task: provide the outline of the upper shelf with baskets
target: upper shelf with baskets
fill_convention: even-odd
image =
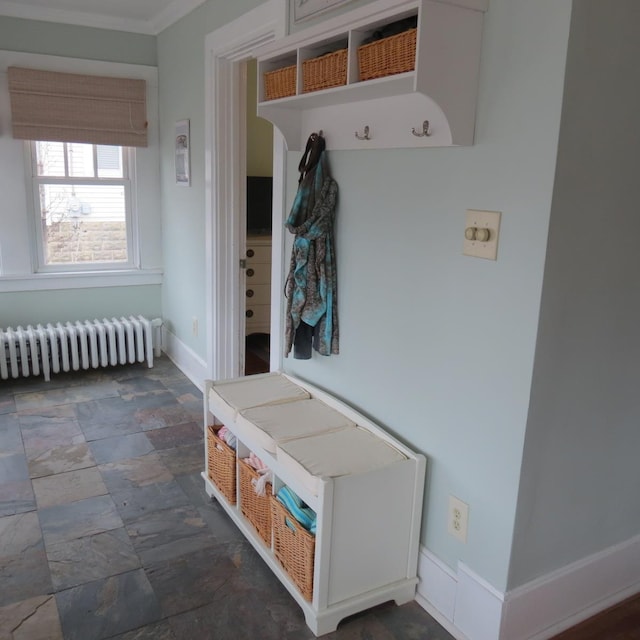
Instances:
[[[258,51],[258,115],[271,121],[283,133],[289,150],[300,150],[312,131],[323,130],[328,148],[339,149],[471,145],[473,141],[483,17],[489,0],[377,0],[351,12],[269,44]]]

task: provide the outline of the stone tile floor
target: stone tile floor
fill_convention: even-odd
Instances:
[[[201,392],[164,356],[151,369],[138,365],[55,376],[49,383],[37,378],[0,382],[0,640],[198,640],[217,639],[303,640],[315,637],[306,626],[300,609],[218,505],[206,496],[200,474],[204,464]],[[451,636],[414,602],[399,608],[391,602],[343,621],[336,632],[324,637],[339,640],[453,640]]]

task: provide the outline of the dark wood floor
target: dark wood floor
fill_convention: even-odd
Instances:
[[[640,593],[554,637],[553,640],[640,640]]]

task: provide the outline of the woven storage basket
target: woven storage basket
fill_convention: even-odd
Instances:
[[[240,496],[240,505],[243,515],[249,520],[265,543],[270,546],[272,534],[271,519],[271,509],[269,503],[269,497],[271,494],[271,483],[266,483],[266,496],[257,495],[252,481],[257,479],[261,476],[257,471],[242,459],[238,459],[239,486]]]
[[[271,100],[295,95],[296,91],[296,65],[292,65],[287,67],[264,73],[264,92],[265,100]]]
[[[310,92],[346,84],[347,68],[347,48],[336,51],[319,57],[306,60],[302,62],[303,72],[303,93]]]
[[[401,33],[358,47],[358,54],[360,81],[411,71],[415,68],[416,41],[417,28],[413,28]]]
[[[313,582],[315,543],[315,536],[302,527],[281,503],[274,496],[270,496],[273,531],[273,550],[276,557],[301,593],[305,600],[311,602],[313,594]]]
[[[216,435],[221,426],[208,426],[207,435],[207,445],[208,473],[209,477],[216,486],[225,497],[230,504],[236,504],[236,456],[235,451],[226,443]]]

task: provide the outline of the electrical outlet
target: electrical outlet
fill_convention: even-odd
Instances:
[[[198,337],[198,318],[193,316],[192,321],[192,333],[194,337]]]
[[[449,495],[448,525],[448,532],[465,544],[467,540],[468,518],[468,513],[469,509],[468,505],[453,495]]]

